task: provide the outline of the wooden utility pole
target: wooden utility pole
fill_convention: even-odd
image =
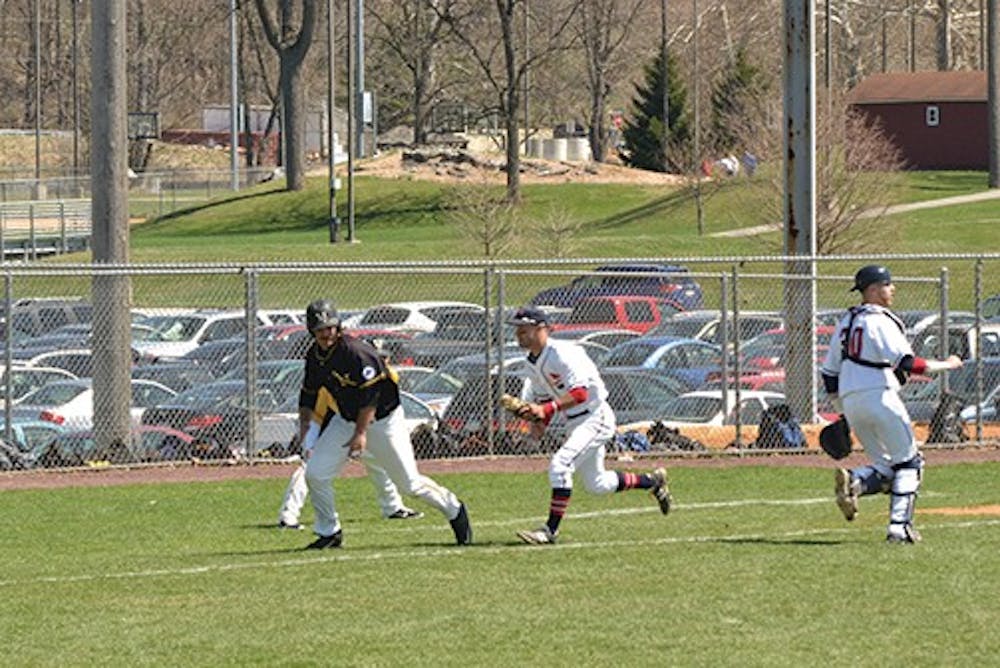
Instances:
[[[91,9],[92,44],[91,61],[91,170],[93,261],[95,265],[121,265],[128,263],[128,154],[126,70],[126,0],[108,0],[94,3]],[[92,335],[94,403],[94,430],[98,451],[108,453],[110,460],[123,451],[130,438],[131,356],[130,280],[127,273],[96,266],[92,281],[93,325]]]

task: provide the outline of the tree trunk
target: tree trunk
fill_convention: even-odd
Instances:
[[[282,124],[283,129],[282,136],[284,144],[286,183],[287,190],[294,191],[304,190],[305,185],[305,151],[306,147],[305,136],[307,112],[303,104],[304,97],[301,86],[300,68],[288,58],[281,58],[281,90],[283,115]]]

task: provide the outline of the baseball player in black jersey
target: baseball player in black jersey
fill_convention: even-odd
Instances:
[[[336,308],[327,300],[316,300],[307,307],[307,325],[315,339],[306,356],[305,376],[300,396],[300,433],[304,445],[314,444],[306,466],[305,477],[315,512],[314,527],[317,539],[307,547],[311,549],[338,548],[342,543],[342,531],[335,507],[332,482],[349,458],[367,453],[382,467],[403,494],[418,497],[441,512],[450,522],[457,544],[466,545],[472,543],[472,532],[465,505],[450,491],[419,472],[404,419],[396,376],[372,344],[343,333]]]

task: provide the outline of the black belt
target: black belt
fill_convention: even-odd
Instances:
[[[587,415],[591,413],[592,412],[588,409],[573,415],[566,413],[567,419],[573,419]]]

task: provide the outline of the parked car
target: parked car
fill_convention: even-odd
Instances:
[[[17,300],[12,306],[10,314],[4,314],[4,325],[9,322],[12,329],[33,337],[48,333],[66,324],[91,322],[93,310],[90,303],[81,299],[69,298],[26,298]]]
[[[25,396],[51,382],[58,380],[72,380],[78,377],[64,369],[52,367],[12,366],[10,369],[11,401],[18,404]],[[6,368],[0,375],[0,401],[6,389],[7,379]]]
[[[981,311],[982,317],[986,320],[991,320],[1000,318],[1000,294],[996,294],[984,299],[981,305]]]
[[[416,333],[410,340],[400,340],[391,352],[391,359],[398,364],[410,364],[435,368],[452,359],[481,352],[487,345],[495,346],[500,338],[506,343],[513,342],[513,327],[504,323],[500,325],[501,331],[498,336],[496,320],[483,313],[464,309],[452,311],[441,310],[437,314],[440,318],[433,331]]]
[[[298,394],[287,398],[275,411],[261,415],[257,425],[256,455],[268,457],[284,458],[299,454],[296,438],[299,431]],[[433,451],[437,436],[439,417],[428,405],[411,394],[401,391],[400,398],[404,414],[404,420],[411,435],[415,449],[419,446],[424,453],[429,448]]]
[[[646,333],[652,336],[672,336],[696,339],[718,345],[722,345],[722,315],[720,311],[703,309],[676,313]],[[740,312],[736,322],[733,313],[727,314],[728,322],[727,342],[730,346],[736,341],[745,342],[767,331],[782,327],[783,319],[779,314],[764,312]]]
[[[908,383],[900,390],[900,395],[913,421],[930,421],[941,399],[943,374],[936,374],[923,383]],[[949,371],[947,375],[949,393],[958,397],[964,407],[974,406],[977,380],[976,360],[967,360],[962,367]],[[992,357],[981,360],[984,396],[988,395],[1000,386],[1000,357]]]
[[[568,325],[564,328],[550,330],[550,338],[572,340],[578,343],[593,343],[604,346],[609,349],[621,343],[642,336],[638,331],[626,329],[603,329],[593,330],[589,328],[576,328]]]
[[[661,411],[662,422],[666,427],[677,428],[688,426],[715,426],[732,425],[736,423],[736,394],[731,392],[726,393],[727,404],[723,404],[722,392],[718,390],[700,390],[683,394],[668,402]],[[769,407],[786,402],[785,395],[773,392],[748,390],[740,393],[740,420],[742,424],[759,424],[764,411]]]
[[[246,321],[245,312],[239,311],[200,310],[176,314],[151,316],[143,323],[156,329],[162,338],[157,341],[142,341],[134,343],[134,348],[144,355],[155,358],[178,358],[207,342],[236,337],[244,335],[246,330]],[[270,324],[265,320],[258,316],[257,326]]]
[[[215,457],[226,457],[246,451],[246,437],[249,418],[249,408],[246,395],[246,383],[241,379],[215,382],[195,387],[177,395],[168,401],[149,408],[142,417],[142,424],[165,425],[188,433],[200,443],[216,446],[211,449]],[[262,414],[275,412],[281,404],[272,386],[267,383],[259,383],[255,395],[255,410]]]
[[[505,413],[499,404],[500,396],[505,393],[527,399],[527,369],[523,367],[505,372],[502,378],[494,372],[490,376],[488,389],[486,376],[477,374],[468,377],[449,402],[441,415],[440,434],[437,450],[420,456],[477,456],[490,453],[489,440],[491,430],[494,438],[493,453],[506,454],[551,451],[557,446],[560,421],[565,419],[561,414],[549,425],[541,444],[529,438],[528,425],[525,421]]]
[[[655,297],[630,295],[618,296],[600,296],[586,297],[577,301],[565,322],[556,322],[551,324],[551,328],[554,332],[564,328],[601,330],[612,329],[627,329],[642,333],[648,332],[682,309],[675,301]]]
[[[199,445],[192,436],[181,431],[161,426],[136,425],[131,428],[129,442],[125,447],[102,451],[98,450],[94,433],[88,430],[67,432],[59,435],[46,444],[35,448],[32,453],[35,468],[75,467],[103,463],[115,464],[183,460],[191,458],[198,451]]]
[[[948,326],[948,349],[942,355],[939,350],[941,337],[939,328],[933,327],[927,328],[915,337],[912,344],[914,354],[921,357],[930,358],[944,357],[953,354],[965,359],[1000,356],[1000,322],[984,323],[980,326],[980,338],[977,342],[977,331],[974,324],[954,324]]]
[[[132,379],[143,379],[157,382],[179,393],[197,385],[213,382],[215,378],[211,370],[202,365],[172,361],[165,361],[157,363],[141,365],[133,367],[131,375]]]
[[[18,418],[12,420],[10,426],[10,438],[6,438],[7,426],[6,421],[0,420],[0,439],[5,447],[0,448],[0,470],[28,469],[35,468],[39,450],[49,443],[57,436],[65,431],[62,426],[49,421],[31,418]]]
[[[749,372],[783,369],[785,365],[786,343],[786,330],[782,328],[776,328],[763,333],[751,339],[739,348],[742,369]],[[830,338],[834,334],[836,327],[826,326],[820,326],[815,329],[816,346],[814,352],[814,357],[817,362],[822,362],[829,347]]]
[[[604,363],[605,368],[623,367],[652,369],[661,374],[673,377],[683,382],[690,389],[696,388],[704,383],[709,374],[721,372],[721,350],[718,346],[694,339],[674,337],[642,337],[618,345],[611,349],[605,358]]]
[[[702,287],[690,276],[687,267],[672,265],[642,264],[613,264],[598,267],[594,273],[578,277],[566,285],[549,288],[538,293],[531,300],[532,305],[542,306],[549,305],[563,307],[573,307],[580,299],[596,296],[645,295],[672,301],[684,309],[695,309],[703,307]]]
[[[912,341],[916,336],[929,329],[940,328],[940,312],[929,310],[902,310],[894,313],[901,319],[906,329],[906,335]],[[946,322],[950,325],[966,325],[974,323],[976,318],[974,313],[963,311],[949,311]]]
[[[49,350],[44,352],[30,351],[30,355],[26,357],[21,357],[21,351],[15,351],[20,362],[23,366],[58,368],[65,370],[79,378],[89,378],[92,374],[92,350],[84,348],[65,348],[67,349]]]
[[[435,373],[436,369],[428,367],[414,366],[391,366],[397,375],[399,387],[403,391],[410,392],[425,379]]]
[[[470,377],[484,377],[487,372],[496,373],[499,367],[496,358],[491,358],[491,366],[487,369],[485,354],[475,354],[454,359],[438,368],[435,372],[417,384],[413,389],[414,394],[429,405],[441,416],[454,395]],[[516,346],[510,346],[503,349],[503,364],[505,373],[517,372],[527,364],[527,358],[524,350]]]
[[[477,313],[485,312],[484,306],[467,302],[453,301],[413,301],[388,303],[374,306],[361,314],[344,320],[342,325],[348,329],[367,329],[374,328],[388,330],[431,331],[436,327],[439,320],[446,315],[461,310]]]
[[[279,402],[283,402],[287,397],[293,395],[297,400],[299,391],[302,386],[304,375],[304,361],[300,359],[283,359],[279,360],[270,360],[258,362],[255,369],[256,376],[258,383],[266,383],[274,392]],[[242,367],[234,367],[220,377],[221,381],[242,380],[246,379],[246,369]]]
[[[54,381],[25,396],[12,412],[15,416],[36,418],[52,422],[74,430],[87,430],[93,426],[94,408],[93,404],[94,394],[91,378],[79,378],[71,380]],[[133,423],[138,425],[145,410],[151,406],[168,400],[175,395],[174,391],[158,383],[146,380],[132,380],[130,410]]]
[[[608,392],[608,402],[614,411],[618,424],[622,425],[656,418],[667,403],[674,398],[687,391],[687,386],[682,382],[668,376],[664,376],[648,369],[608,368],[602,370],[601,374]]]

